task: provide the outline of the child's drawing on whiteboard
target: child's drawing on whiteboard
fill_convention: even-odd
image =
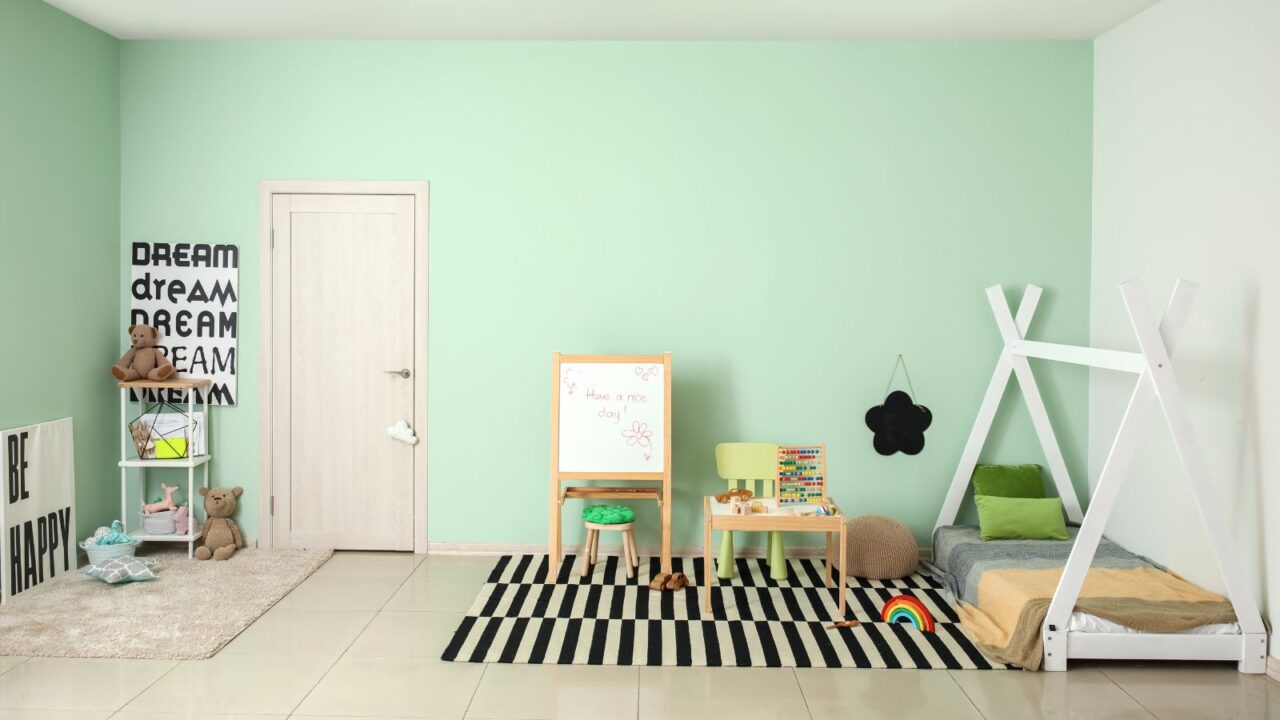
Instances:
[[[625,438],[628,446],[634,446],[638,447],[642,450],[645,460],[649,460],[652,455],[652,431],[647,424],[639,421],[633,421],[630,428],[622,431],[621,435]]]
[[[566,368],[563,375],[562,380],[568,394],[573,395],[577,387],[577,381],[580,371],[574,368]]]
[[[655,365],[648,366],[635,366],[635,374],[641,378],[639,379],[647,381],[652,377],[657,377],[659,373],[659,366]]]

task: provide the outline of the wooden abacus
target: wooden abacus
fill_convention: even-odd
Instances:
[[[822,504],[827,502],[826,477],[826,453],[825,444],[811,444],[809,445],[781,445],[778,449],[776,494],[779,506],[798,504]]]

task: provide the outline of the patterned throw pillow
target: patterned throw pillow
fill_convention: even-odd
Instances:
[[[81,572],[110,584],[150,580],[158,578],[152,569],[158,562],[155,558],[126,557],[120,557],[107,560],[82,568]]]

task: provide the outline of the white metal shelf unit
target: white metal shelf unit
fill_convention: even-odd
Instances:
[[[202,521],[197,515],[203,505],[197,501],[197,467],[201,477],[199,487],[209,487],[209,464],[211,459],[206,442],[205,455],[190,456],[194,449],[193,437],[187,439],[186,449],[189,457],[177,459],[142,459],[137,457],[136,447],[133,442],[129,417],[130,392],[136,392],[140,418],[170,403],[166,400],[172,391],[180,392],[186,406],[187,428],[192,427],[196,404],[196,390],[202,390],[201,395],[205,426],[198,430],[207,433],[207,425],[210,419],[208,397],[211,381],[207,379],[183,379],[164,381],[134,381],[118,383],[120,394],[121,432],[121,458],[119,463],[121,490],[121,520],[130,536],[140,541],[188,543],[188,557],[193,557],[195,544],[202,535]],[[140,507],[130,506],[129,483],[129,470],[137,470],[141,485],[138,498],[146,498],[146,469],[186,469],[187,481],[186,496],[190,520],[188,532],[183,534],[154,535],[142,532],[137,517]]]

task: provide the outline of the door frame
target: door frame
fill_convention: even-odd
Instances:
[[[413,450],[413,501],[414,553],[427,553],[427,467],[428,425],[427,421],[428,283],[428,183],[424,181],[309,181],[261,180],[259,184],[259,353],[259,529],[257,545],[264,548],[277,547],[272,508],[275,488],[273,474],[272,451],[274,444],[272,429],[273,367],[272,321],[273,313],[272,195],[277,194],[376,195],[410,195],[414,197],[414,347],[413,426],[419,439]]]

